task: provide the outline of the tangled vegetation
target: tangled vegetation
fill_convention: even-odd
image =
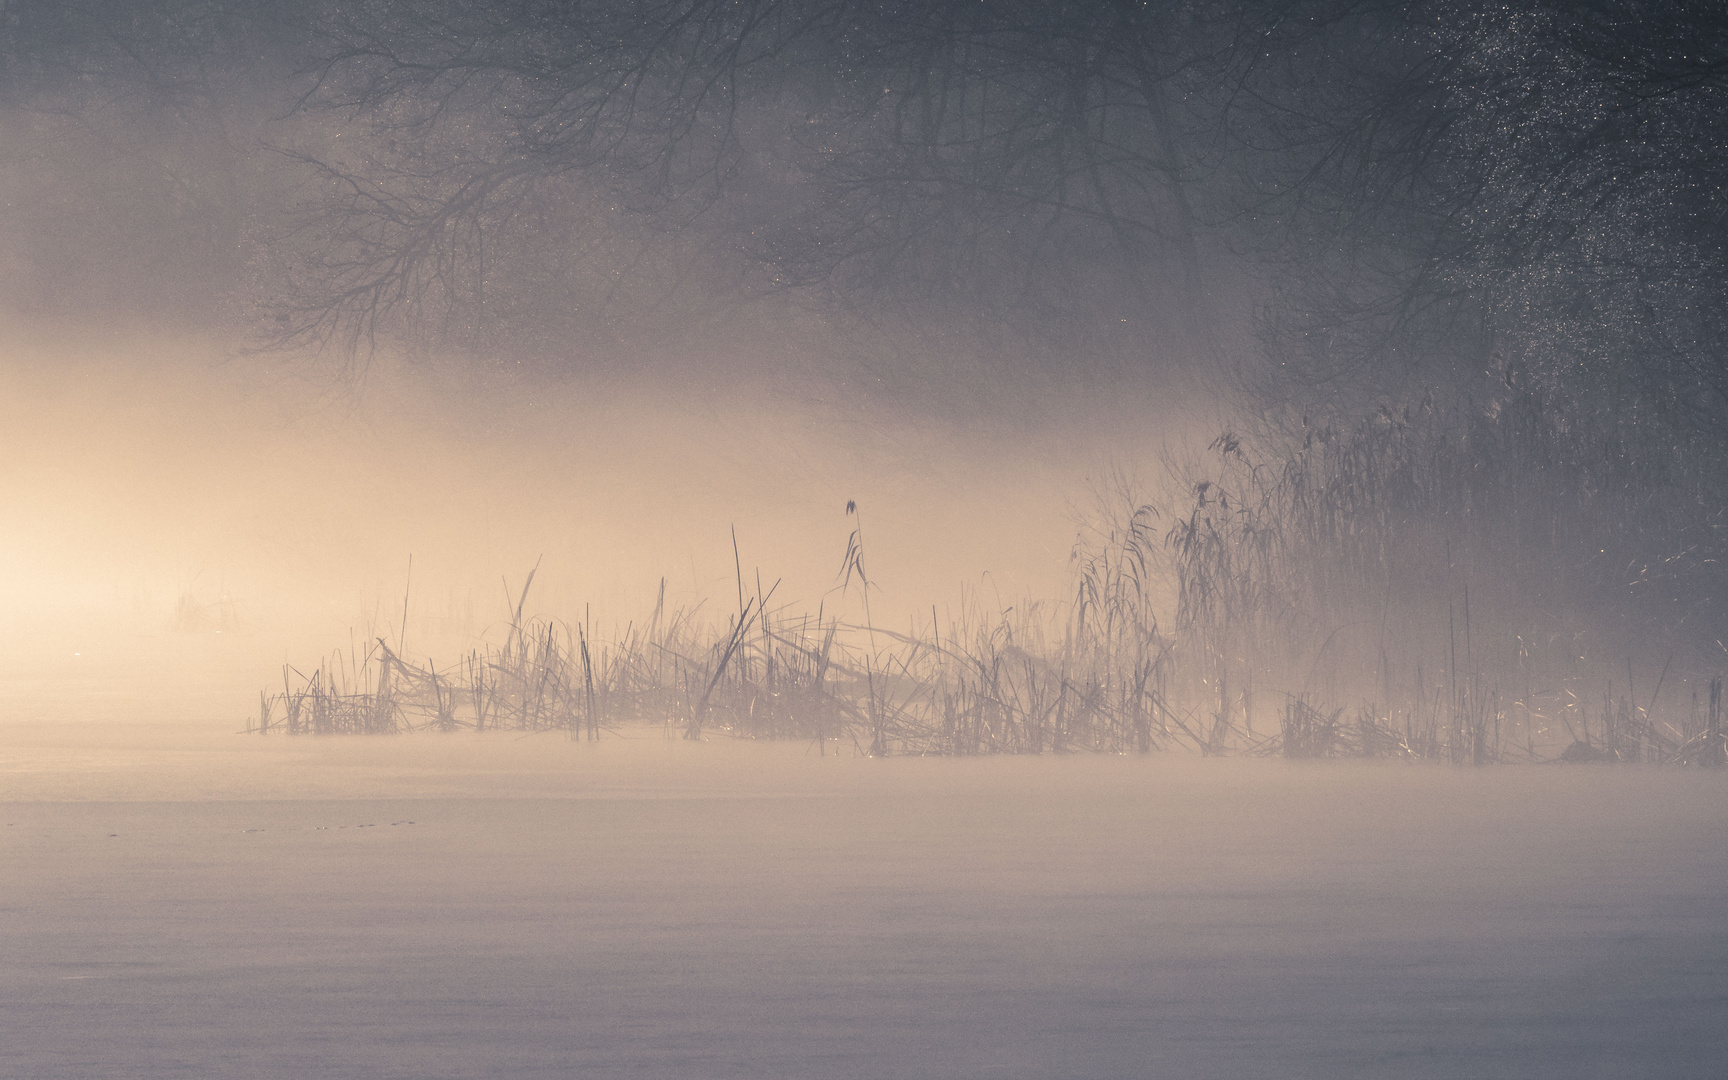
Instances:
[[[1694,476],[1691,503],[1674,498],[1685,478],[1612,486],[1555,444],[1596,434],[1555,430],[1528,400],[1461,422],[1436,407],[1380,411],[1353,429],[1307,429],[1277,461],[1256,460],[1243,437],[1221,435],[1202,460],[1182,467],[1181,501],[1140,502],[1126,489],[1084,529],[1074,551],[1074,593],[1068,601],[991,609],[969,596],[957,617],[899,631],[834,615],[775,606],[773,588],[748,591],[740,562],[737,609],[720,623],[698,608],[668,610],[663,590],[648,619],[605,641],[585,622],[524,617],[532,573],[517,600],[503,642],[479,645],[450,667],[411,661],[382,638],[305,673],[285,668],[282,691],[263,695],[255,731],[324,734],[466,729],[564,732],[588,740],[627,725],[654,725],[693,740],[713,731],[744,738],[797,739],[879,755],[1186,751],[1208,754],[1397,758],[1479,765],[1519,760],[1723,763],[1722,680],[1710,657],[1720,563],[1724,515],[1705,475]],[[860,529],[850,535],[840,580],[866,590]],[[1650,537],[1696,536],[1684,559],[1661,558]],[[1632,642],[1664,651],[1646,691]],[[1483,468],[1482,458],[1526,454],[1516,468]]]

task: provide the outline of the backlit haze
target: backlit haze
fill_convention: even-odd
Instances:
[[[937,408],[897,402],[800,369],[791,385],[749,360],[699,355],[657,365],[649,377],[487,384],[479,378],[407,371],[382,360],[358,382],[339,382],[281,359],[237,355],[211,339],[12,324],[5,348],[5,681],[21,719],[170,719],[178,707],[209,719],[236,712],[287,663],[308,664],[354,636],[398,638],[405,611],[411,652],[452,659],[504,623],[529,571],[539,565],[526,610],[618,628],[651,612],[663,579],[668,604],[737,606],[733,532],[749,592],[778,585],[774,604],[861,620],[859,585],[840,589],[850,499],[861,508],[875,619],[902,627],[982,593],[991,606],[1065,597],[1077,528],[1100,494],[1130,474],[1157,475],[1159,451],[1195,419],[1168,398],[1016,400],[1010,387],[979,403],[951,390]]]

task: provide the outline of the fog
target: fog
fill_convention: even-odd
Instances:
[[[579,1070],[610,1076],[1117,1076],[1151,1067],[1174,1076],[1707,1076],[1724,1050],[1719,1014],[1723,799],[1715,774],[1593,769],[1454,770],[1179,757],[866,758],[782,743],[619,737],[592,745],[558,738],[276,739],[83,724],[10,736],[0,838],[6,858],[3,998],[11,1032],[0,1053],[7,1075],[552,1076]]]
[[[284,4],[244,0],[0,0],[0,910],[0,1077],[875,1076],[1705,1077],[1720,1065],[1728,636],[1728,254],[1718,196],[1728,177],[1728,20],[1708,4],[1187,4],[433,0]]]
[[[1117,452],[1118,432],[1163,430],[1138,466],[1149,471],[1179,412],[1157,403],[1062,404],[1037,416],[932,416],[878,401],[827,402],[774,383],[762,374],[485,385],[474,379],[376,368],[355,386],[227,352],[207,339],[13,330],[6,373],[7,684],[34,688],[12,706],[31,718],[79,719],[86,686],[135,691],[102,707],[102,719],[168,717],[185,704],[186,678],[206,686],[210,662],[222,666],[225,694],[202,696],[194,712],[243,718],[257,689],[279,682],[282,663],[306,664],[351,636],[400,638],[418,655],[454,657],[506,623],[528,573],[538,567],[527,609],[619,627],[648,615],[662,586],[674,605],[730,600],[738,571],[777,587],[780,604],[847,612],[860,601],[838,575],[851,522],[843,508],[855,500],[868,521],[874,616],[892,626],[983,589],[1005,606],[1067,591],[1070,551],[1093,488],[1137,464]],[[728,356],[687,359],[691,371],[728,365]],[[1086,431],[1069,422],[1084,407]]]

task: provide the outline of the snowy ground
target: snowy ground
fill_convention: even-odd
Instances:
[[[790,746],[638,738],[585,745],[548,737],[419,736],[369,740],[258,739],[210,730],[85,725],[0,727],[0,1076],[22,1078],[856,1077],[1723,1078],[1728,1066],[1728,776],[1635,768],[1537,767],[1482,770],[1179,759],[871,760]]]

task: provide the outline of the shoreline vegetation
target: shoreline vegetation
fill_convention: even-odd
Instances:
[[[993,626],[951,627],[917,636],[771,611],[763,617],[751,602],[719,634],[701,631],[688,612],[657,612],[646,628],[601,645],[581,625],[536,618],[514,626],[502,646],[481,646],[450,666],[406,660],[380,638],[362,656],[336,654],[309,674],[285,666],[283,690],[263,693],[246,733],[299,735],[388,734],[433,731],[560,732],[589,741],[625,727],[660,727],[670,737],[701,739],[705,733],[813,742],[823,752],[960,756],[1073,752],[1134,753],[1174,750],[1210,755],[1402,759],[1478,766],[1524,762],[1634,762],[1723,766],[1722,678],[1714,677],[1688,710],[1675,717],[1607,691],[1595,707],[1574,697],[1552,712],[1526,700],[1506,699],[1473,676],[1455,699],[1441,680],[1389,709],[1377,701],[1346,707],[1284,692],[1272,706],[1240,695],[1232,717],[1172,697],[1170,654],[1123,658],[1098,641],[1062,640],[1054,650],[1023,648],[1017,631],[1036,630],[1005,615]]]
[[[1255,456],[1247,439],[1224,433],[1197,463],[1171,469],[1180,498],[1147,503],[1120,482],[1076,540],[1072,599],[992,608],[970,595],[956,614],[893,630],[872,620],[857,507],[837,583],[864,619],[775,604],[775,588],[749,584],[736,548],[737,606],[720,621],[698,606],[669,610],[664,585],[649,617],[603,636],[589,622],[525,615],[534,573],[515,597],[503,642],[477,642],[452,664],[415,659],[380,635],[305,670],[285,665],[280,688],[263,692],[248,732],[322,735],[472,730],[551,731],[590,741],[626,726],[659,726],[670,736],[809,740],[823,753],[946,755],[1187,752],[1208,755],[1386,758],[1480,766],[1516,762],[1637,762],[1721,767],[1727,758],[1721,669],[1708,663],[1720,640],[1646,598],[1688,592],[1707,606],[1720,564],[1695,543],[1683,560],[1649,558],[1626,591],[1597,555],[1639,555],[1638,541],[1693,533],[1717,544],[1723,523],[1709,479],[1669,475],[1610,486],[1563,445],[1590,433],[1550,430],[1536,401],[1463,418],[1434,408],[1382,410],[1354,429],[1307,429],[1280,454]],[[1665,657],[1649,674],[1612,654],[1634,642]]]

